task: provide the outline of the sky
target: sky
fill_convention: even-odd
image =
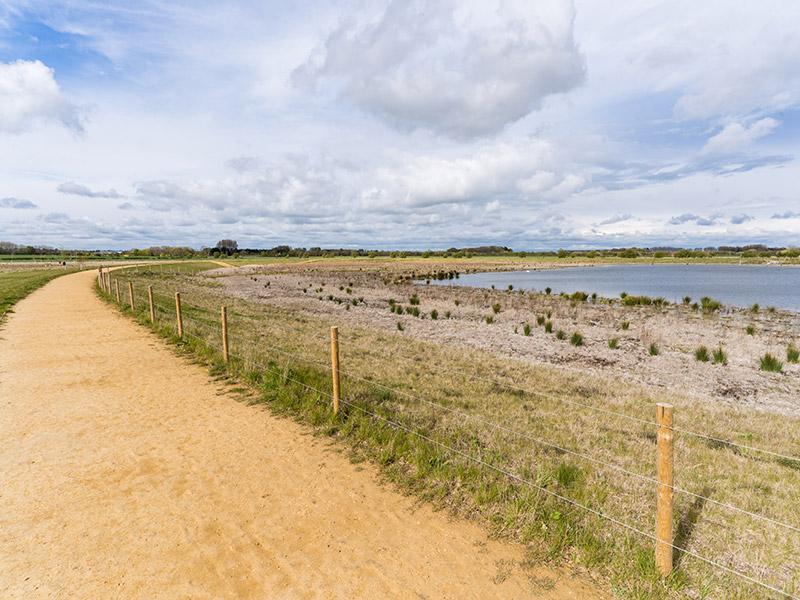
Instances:
[[[203,247],[231,237],[242,247],[311,246],[377,249],[437,249],[495,244],[523,250],[674,246],[697,247],[762,243],[771,246],[800,245],[800,3],[793,0],[616,1],[608,0],[370,0],[225,1],[0,0],[0,241],[69,248],[127,249],[163,245]]]

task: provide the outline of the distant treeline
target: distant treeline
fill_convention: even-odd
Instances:
[[[608,257],[631,258],[643,257],[662,258],[668,257],[685,258],[700,258],[717,256],[770,257],[800,257],[800,247],[771,247],[761,244],[696,248],[692,249],[676,247],[654,247],[650,248],[628,247],[588,250],[584,249],[549,251],[517,251],[505,246],[452,247],[445,250],[375,250],[340,248],[336,249],[316,247],[309,248],[280,245],[268,249],[258,248],[239,248],[235,240],[221,240],[215,247],[207,247],[197,250],[190,247],[154,246],[144,249],[135,248],[127,251],[92,250],[62,250],[47,246],[22,245],[9,242],[0,242],[0,255],[31,259],[37,257],[124,258],[169,258],[178,259],[216,257],[293,257],[297,258],[334,257],[406,258],[410,257],[469,258],[475,256],[528,256],[570,258],[582,257],[593,258]]]

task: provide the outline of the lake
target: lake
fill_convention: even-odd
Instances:
[[[680,303],[685,295],[698,302],[701,296],[708,296],[725,304],[746,307],[758,302],[765,309],[768,305],[800,312],[800,267],[789,267],[742,265],[615,265],[613,266],[578,267],[538,270],[466,274],[455,280],[430,280],[433,285],[457,285],[489,288],[493,285],[498,289],[507,289],[510,284],[515,289],[542,291],[549,286],[554,294],[582,291],[589,294],[596,292],[600,297],[617,298],[623,291],[631,295],[659,296]]]

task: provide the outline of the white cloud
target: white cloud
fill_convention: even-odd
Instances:
[[[24,199],[20,199],[11,197],[0,199],[0,208],[21,209],[32,209],[39,208],[34,203]]]
[[[78,109],[65,96],[55,80],[53,71],[38,60],[33,61],[18,60],[10,63],[0,63],[0,132],[18,134],[28,130],[40,121],[55,121],[77,133],[83,132],[83,126]]]
[[[65,194],[69,194],[93,198],[103,198],[118,199],[123,197],[113,189],[95,192],[86,186],[72,182],[61,183],[57,188],[57,191]]]
[[[342,95],[353,103],[401,130],[425,129],[459,139],[475,138],[496,133],[538,108],[546,96],[569,91],[584,80],[584,59],[573,41],[574,6],[565,0],[541,0],[535,3],[519,0],[468,2],[442,1],[433,3],[392,0],[382,14],[351,17],[329,35],[323,47],[292,75],[298,86],[313,86],[321,83],[340,87]]]
[[[773,118],[764,118],[748,125],[737,122],[733,122],[726,125],[720,132],[708,139],[702,151],[703,154],[732,152],[748,145],[756,140],[765,136],[772,132],[780,123]]]

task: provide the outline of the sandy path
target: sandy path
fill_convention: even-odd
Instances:
[[[353,465],[325,441],[316,440],[296,423],[236,402],[199,367],[177,358],[160,340],[107,307],[91,291],[93,271],[58,278],[20,303],[0,333],[0,598],[601,598],[588,585],[547,569],[521,573],[519,548],[492,541],[475,525],[454,521],[378,485],[373,468]]]

